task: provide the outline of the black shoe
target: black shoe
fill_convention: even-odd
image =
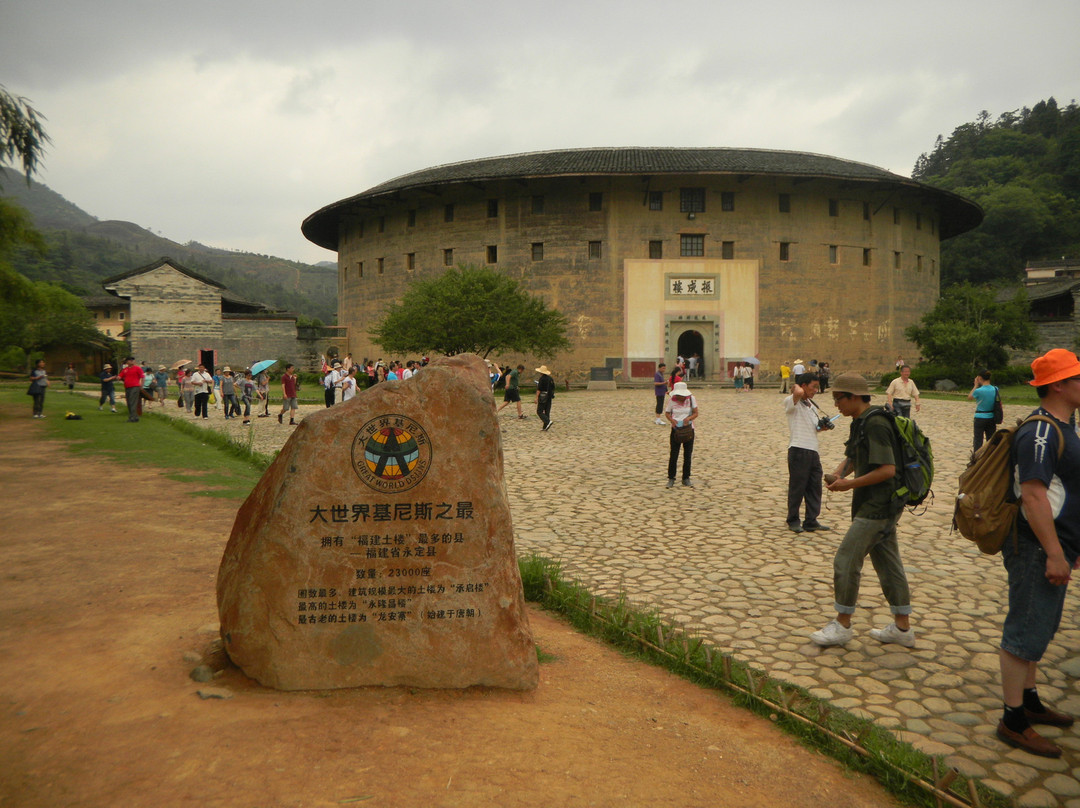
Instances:
[[[804,527],[800,523],[796,522],[788,522],[787,525],[789,530],[795,533],[800,533],[804,532]]]
[[[826,531],[831,529],[830,527],[821,523],[815,523],[811,524],[807,523],[803,523],[802,528],[807,531]]]
[[[280,425],[283,423],[283,414],[279,413],[277,419]]]

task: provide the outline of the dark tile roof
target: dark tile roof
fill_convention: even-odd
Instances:
[[[100,282],[103,287],[131,277],[137,276],[156,269],[166,264],[185,275],[206,284],[222,290],[227,289],[224,285],[192,270],[188,269],[169,257],[162,257],[153,263],[106,278]]]
[[[1025,287],[1029,301],[1047,299],[1067,294],[1072,294],[1073,290],[1080,286],[1080,278],[1064,278],[1034,283]]]
[[[924,192],[935,199],[942,208],[941,238],[947,238],[977,226],[982,221],[982,211],[977,205],[955,194],[931,187],[872,165],[819,154],[758,149],[724,148],[625,147],[621,148],[589,148],[525,153],[472,160],[427,168],[391,179],[354,196],[322,208],[304,221],[302,231],[309,240],[328,249],[337,250],[338,217],[351,209],[405,191],[442,185],[512,179],[570,176],[681,174],[717,174],[776,175],[893,184]]]

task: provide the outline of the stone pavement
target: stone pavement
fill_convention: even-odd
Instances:
[[[669,430],[654,423],[652,389],[559,393],[554,400],[551,431],[542,432],[535,416],[519,422],[511,406],[501,413],[506,475],[519,555],[535,553],[561,561],[566,574],[601,596],[625,592],[636,605],[658,608],[665,617],[777,679],[794,683],[846,710],[874,720],[922,750],[1014,797],[1019,805],[1080,807],[1080,724],[1071,729],[1039,728],[1066,750],[1063,759],[1049,761],[1006,746],[993,737],[1001,706],[996,647],[1007,596],[1001,558],[982,556],[972,544],[949,531],[955,485],[970,450],[972,405],[965,401],[926,401],[917,420],[933,443],[937,468],[936,501],[921,515],[904,514],[899,527],[902,554],[911,583],[917,645],[911,650],[875,642],[866,632],[892,620],[871,566],[867,563],[855,621],[856,637],[844,648],[819,649],[807,637],[832,617],[831,557],[849,521],[850,494],[826,493],[821,519],[832,531],[794,535],[785,528],[787,427],[777,391],[764,389],[749,393],[710,389],[701,391],[693,475],[696,488],[665,489]],[[1080,598],[1071,592],[1059,632],[1041,664],[1040,695],[1060,709],[1080,717]],[[253,448],[272,452],[292,430],[262,418],[251,429]],[[829,472],[841,458],[848,420],[841,419],[836,430],[822,435],[822,464]],[[1006,406],[1006,419],[1027,413],[1028,407]],[[247,436],[238,421],[228,423],[228,431]],[[205,424],[225,428],[219,413]],[[827,412],[835,412],[827,395],[819,402]]]

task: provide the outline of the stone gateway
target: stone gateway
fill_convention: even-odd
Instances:
[[[537,657],[527,619],[503,477],[501,440],[485,365],[477,356],[440,358],[409,380],[381,383],[344,404],[305,418],[239,511],[219,569],[217,591],[222,637],[229,656],[244,672],[266,686],[287,690],[383,685],[454,688],[481,685],[530,690],[538,685]]]

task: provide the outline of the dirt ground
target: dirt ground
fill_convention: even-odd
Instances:
[[[732,705],[723,697],[617,653],[535,608],[529,614],[536,642],[556,660],[542,664],[540,687],[530,694],[475,688],[457,692],[384,688],[288,693],[263,688],[227,663],[216,649],[215,577],[238,502],[191,496],[194,485],[166,480],[153,471],[70,454],[22,409],[0,409],[0,753],[0,806],[489,806],[877,806],[897,804],[877,785],[800,746],[765,720]],[[221,671],[213,682],[199,685],[188,674],[203,661]],[[201,698],[207,688],[228,698]]]

